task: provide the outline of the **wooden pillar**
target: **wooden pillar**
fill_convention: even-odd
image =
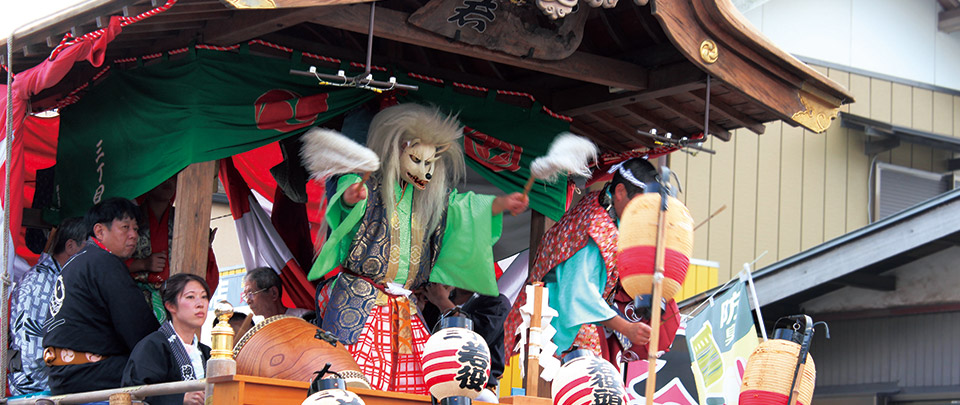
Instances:
[[[536,211],[531,210],[529,269],[532,271],[536,258],[536,253],[539,246],[546,231],[556,222]],[[523,384],[527,391],[526,395],[530,397],[538,397],[549,398],[551,394],[551,383],[542,380],[539,376],[544,368],[536,362],[536,370],[530,371],[534,368],[527,365],[527,376]],[[539,315],[535,315],[536,319],[539,319]],[[520,359],[520,361],[528,361],[525,359]],[[533,299],[533,297],[528,297],[528,299]]]
[[[556,223],[556,222],[540,213],[531,209],[530,241],[529,244],[530,251],[529,258],[529,268],[532,269],[536,259],[536,253],[545,232]]]
[[[209,244],[209,230],[213,188],[212,184],[216,171],[216,160],[192,164],[179,173],[177,181],[175,220],[173,234],[173,246],[171,250],[170,265],[170,274],[189,273],[205,278]]]
[[[546,230],[545,222],[546,218],[545,216],[537,211],[531,210],[530,238],[529,245],[529,269],[532,271],[536,258],[536,254],[541,240]]]

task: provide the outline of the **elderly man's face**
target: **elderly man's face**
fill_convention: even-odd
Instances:
[[[256,315],[263,315],[268,307],[269,301],[269,291],[265,289],[259,289],[256,283],[250,280],[245,280],[242,295],[243,300],[248,304],[252,312]]]

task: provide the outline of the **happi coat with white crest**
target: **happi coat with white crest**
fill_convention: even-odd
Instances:
[[[492,215],[493,196],[450,191],[442,219],[436,227],[428,229],[413,215],[414,195],[420,191],[410,183],[393,180],[397,205],[390,216],[380,193],[381,181],[380,173],[374,173],[366,183],[367,198],[349,208],[341,198],[348,187],[362,179],[356,175],[343,175],[338,181],[336,192],[328,203],[326,218],[332,231],[309,275],[311,280],[320,278],[338,266],[342,269],[330,288],[323,313],[323,329],[331,332],[348,347],[373,388],[388,391],[427,394],[420,357],[430,333],[417,316],[415,298],[402,291],[416,289],[429,281],[467,289],[486,295],[497,295],[492,246],[500,237],[502,229],[502,214]],[[403,290],[388,287],[402,286]]]

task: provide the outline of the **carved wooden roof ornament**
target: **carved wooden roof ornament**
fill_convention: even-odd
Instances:
[[[546,15],[554,20],[566,17],[568,14],[572,13],[574,9],[577,5],[579,0],[536,0],[536,6]],[[584,0],[585,3],[594,8],[602,7],[605,8],[613,8],[618,4],[618,0]]]
[[[787,123],[819,133],[826,131],[842,105],[853,102],[853,98],[846,89],[779,48],[760,33],[740,14],[729,0],[657,0],[652,6],[652,14],[661,24],[665,33],[687,59],[699,68],[728,87],[763,105]]]
[[[407,21],[413,25],[443,36],[450,40],[470,44],[516,56],[544,60],[564,60],[575,52],[581,43],[588,13],[576,13],[568,18],[553,22],[544,27],[536,23],[539,16],[538,11],[529,5],[505,1],[487,0],[432,0],[411,15]],[[617,0],[587,0],[599,3],[612,1],[615,6]],[[565,2],[572,2],[576,5],[577,0],[559,0]]]

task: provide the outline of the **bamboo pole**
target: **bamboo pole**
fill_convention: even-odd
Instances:
[[[7,400],[7,405],[33,405],[40,400],[59,405],[78,404],[108,400],[112,394],[126,393],[136,398],[141,399],[146,397],[199,391],[203,391],[206,387],[206,379],[199,380],[181,381],[128,387],[95,391],[44,397],[36,397]]]
[[[647,405],[653,405],[656,388],[656,366],[659,341],[659,332],[661,320],[660,302],[662,298],[662,282],[664,271],[665,241],[666,215],[667,195],[661,193],[662,202],[658,217],[656,242],[655,267],[655,273],[653,279],[653,291],[651,305],[651,334],[648,344],[648,374],[645,395]]]
[[[6,65],[7,78],[6,97],[6,118],[4,158],[5,173],[4,178],[3,205],[4,210],[2,224],[0,231],[0,252],[2,252],[2,268],[0,278],[0,332],[0,352],[4,363],[0,370],[0,382],[5,385],[7,381],[7,372],[6,361],[8,352],[9,338],[8,332],[9,328],[9,311],[10,307],[8,297],[10,293],[11,278],[9,272],[9,268],[13,253],[12,231],[10,227],[10,215],[22,215],[22,213],[11,213],[11,190],[10,182],[12,175],[12,146],[14,142],[13,125],[12,90],[13,80],[12,51],[16,34],[24,26],[20,26],[12,31],[7,40],[6,46],[7,50]]]

